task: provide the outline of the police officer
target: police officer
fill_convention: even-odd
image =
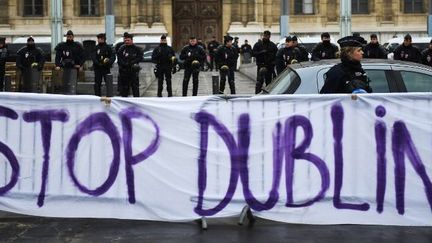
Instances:
[[[180,59],[184,61],[184,66],[185,70],[184,74],[182,94],[183,96],[187,96],[188,85],[191,76],[193,76],[193,96],[197,96],[198,90],[198,81],[199,73],[201,65],[205,60],[206,54],[204,50],[201,46],[197,45],[197,39],[194,37],[190,37],[189,41],[189,45],[186,45],[182,50],[180,55]]]
[[[394,52],[394,60],[398,60],[414,62],[419,63],[421,62],[421,54],[420,50],[416,47],[412,45],[412,40],[411,36],[409,34],[405,35],[403,43],[396,48]]]
[[[110,70],[115,60],[115,54],[112,46],[106,43],[106,33],[101,33],[97,35],[97,41],[98,43],[95,48],[92,54],[92,58],[95,78],[94,91],[96,96],[101,96],[101,89],[102,79],[104,79],[106,85],[107,84],[106,75],[110,74]]]
[[[158,81],[158,87],[157,96],[162,98],[163,83],[165,77],[167,87],[168,97],[172,97],[172,89],[171,76],[171,72],[176,73],[175,60],[175,53],[172,47],[168,46],[166,36],[162,34],[160,41],[160,45],[153,50],[152,56],[152,60],[156,65],[156,74]]]
[[[38,72],[42,72],[45,61],[43,51],[35,45],[34,39],[31,35],[27,40],[26,46],[21,48],[17,53],[16,66],[21,71],[22,75],[23,85],[23,92],[37,92],[38,82],[39,84],[39,79],[35,80],[32,80],[32,74],[31,76],[32,69],[36,69]]]
[[[210,71],[213,71],[215,64],[215,59],[214,61],[215,55],[215,53],[220,45],[221,44],[217,41],[215,36],[213,36],[211,41],[208,43],[207,48],[209,53],[210,61],[210,65],[209,67]]]
[[[276,45],[270,39],[271,35],[270,31],[267,30],[263,32],[262,40],[257,42],[254,46],[252,51],[253,55],[256,59],[257,71],[257,81],[255,91],[256,94],[261,92],[263,84],[269,85],[272,80],[275,65],[276,55],[278,49]]]
[[[242,55],[243,64],[244,63],[251,63],[252,52],[252,48],[251,45],[248,44],[248,40],[245,40],[243,45],[240,48],[240,52]]]
[[[128,97],[129,95],[130,88],[132,88],[132,93],[134,97],[139,97],[139,80],[138,76],[141,69],[139,63],[143,57],[143,51],[140,47],[136,46],[133,42],[133,35],[126,33],[123,35],[124,40],[124,44],[119,49],[117,53],[118,64],[119,68],[119,75],[120,95],[123,97]]]
[[[341,63],[334,66],[326,73],[325,77],[326,77],[324,85],[320,92],[321,94],[332,93],[368,93],[372,92],[366,72],[362,69],[361,61],[363,57],[362,44],[364,39],[361,37],[348,36],[338,40],[338,42],[341,48]]]
[[[288,65],[298,63],[298,57],[300,56],[300,52],[298,48],[294,46],[291,36],[287,36],[285,42],[285,47],[278,50],[277,54],[276,55],[276,67],[277,73],[278,75],[285,70],[285,69]]]
[[[385,59],[387,59],[387,52],[383,46],[379,44],[378,39],[376,34],[371,34],[370,37],[370,43],[363,47],[364,56],[362,57],[366,58]]]
[[[240,52],[239,37],[234,37],[234,41],[232,45],[235,49],[236,49],[237,53],[241,53]],[[238,63],[237,65],[237,59],[235,65],[235,70],[236,72],[238,68],[237,67]]]
[[[4,87],[5,72],[6,62],[9,55],[9,52],[6,44],[6,40],[4,37],[0,37],[0,92],[3,91]]]
[[[297,60],[298,62],[302,62],[309,61],[309,53],[306,48],[298,43],[298,37],[296,36],[292,36],[292,40],[293,44],[294,47],[298,48],[299,53],[300,52],[298,56],[297,55]]]
[[[335,59],[336,57],[336,53],[340,50],[337,46],[330,42],[330,34],[326,32],[321,34],[321,42],[316,45],[312,51],[312,60],[314,61],[318,61],[324,59]]]
[[[220,78],[221,76],[220,85],[220,93],[223,94],[225,87],[226,79],[228,75],[228,81],[230,88],[231,94],[236,94],[235,87],[235,65],[237,61],[239,55],[237,51],[233,46],[233,38],[230,36],[224,36],[224,45],[219,47],[217,51],[215,56],[217,65],[220,72]]]
[[[432,38],[429,45],[425,50],[423,50],[421,54],[422,58],[422,63],[429,66],[432,66]]]
[[[55,69],[59,71],[61,67],[65,70],[63,78],[64,84],[64,94],[76,94],[76,84],[78,75],[68,78],[65,74],[74,69],[77,71],[81,68],[84,62],[84,51],[83,46],[79,43],[74,41],[74,34],[70,29],[66,34],[66,42],[62,42],[58,44],[55,48],[56,53],[55,60]]]

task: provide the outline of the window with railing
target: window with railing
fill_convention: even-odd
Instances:
[[[352,14],[368,14],[369,12],[368,0],[352,0],[351,4],[352,4],[351,10],[352,8]]]
[[[404,13],[423,13],[424,11],[424,7],[423,0],[404,0]]]
[[[313,0],[295,0],[294,3],[294,14],[298,15],[307,14],[314,14],[314,5]]]
[[[43,16],[43,0],[24,0],[23,3],[23,15],[26,16]]]
[[[80,15],[83,16],[99,16],[99,0],[80,0]]]

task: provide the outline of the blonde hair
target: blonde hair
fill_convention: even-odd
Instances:
[[[340,52],[340,56],[341,58],[352,59],[351,57],[356,50],[359,49],[363,49],[360,47],[355,47],[350,46],[346,47],[342,47]]]

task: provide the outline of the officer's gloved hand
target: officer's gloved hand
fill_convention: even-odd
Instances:
[[[141,69],[140,65],[139,64],[135,64],[132,66],[132,70],[135,72],[139,72]]]
[[[31,64],[31,68],[38,68],[38,63],[35,62]]]

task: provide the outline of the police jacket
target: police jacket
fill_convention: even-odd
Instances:
[[[27,45],[19,50],[17,53],[16,66],[21,69],[33,67],[33,64],[36,63],[35,68],[37,68],[40,72],[43,68],[44,64],[45,61],[42,49],[39,48],[34,45]]]
[[[336,57],[336,53],[338,52],[339,48],[335,45],[333,43],[327,42],[321,42],[316,45],[312,51],[312,60],[314,61],[318,61],[322,59],[335,59]]]
[[[253,55],[256,59],[256,64],[259,66],[263,65],[264,66],[274,66],[275,64],[276,54],[278,50],[277,46],[272,42],[269,40],[263,40],[258,42],[254,45],[254,46],[252,51]]]
[[[297,58],[298,62],[302,62],[309,61],[309,53],[307,49],[302,45],[297,45],[296,48],[298,48],[299,52],[300,52],[298,57]]]
[[[122,45],[119,49],[117,53],[117,56],[119,68],[124,70],[131,69],[135,64],[139,64],[143,57],[143,52],[141,48],[133,44],[131,45]]]
[[[71,68],[75,66],[73,65],[78,65],[82,66],[85,60],[84,57],[84,50],[81,44],[78,42],[71,41],[71,42],[67,41],[58,44],[55,49],[56,53],[55,61],[55,65],[60,67],[67,68]]]
[[[372,92],[367,75],[361,66],[361,62],[349,60],[346,58],[342,58],[342,62],[332,67],[326,74],[325,82],[320,92],[321,94],[330,93],[353,93],[354,90],[358,89],[362,89],[370,94]]]
[[[237,50],[233,47],[228,47],[225,45],[223,45],[218,48],[215,54],[215,59],[216,63],[219,68],[223,66],[224,65],[226,65],[231,68],[234,68],[236,64],[238,57],[239,56]]]
[[[251,45],[247,44],[243,44],[240,48],[240,52],[244,54],[244,53],[248,53],[252,54],[252,49]]]
[[[300,56],[300,50],[296,47],[286,47],[284,48],[279,49],[276,55],[276,69],[278,74],[282,72],[287,66],[288,65],[292,64],[292,63],[294,59],[297,63]]]
[[[387,59],[387,52],[383,46],[378,43],[375,44],[371,43],[370,43],[365,46],[364,45],[363,52],[364,52],[363,57],[366,58],[385,59]]]
[[[163,66],[171,68],[172,67],[174,63],[171,57],[175,57],[175,53],[172,47],[167,45],[168,44],[161,44],[153,50],[152,55],[152,62],[156,64],[159,69],[162,65]]]
[[[0,48],[0,72],[4,73],[5,71],[6,62],[9,55],[9,53],[8,49],[6,45],[4,45],[3,48]]]
[[[200,61],[198,62],[203,63],[206,57],[206,54],[203,48],[197,44],[198,45],[191,46],[193,45],[187,45],[184,47],[183,48],[180,55],[180,59],[183,60],[184,60],[184,67],[187,68],[191,68],[192,66],[192,62],[195,60]]]
[[[209,52],[210,55],[214,55],[214,54],[217,50],[217,48],[221,45],[215,40],[210,42],[209,41],[207,48]]]
[[[427,66],[432,66],[432,49],[428,48],[424,50],[421,53],[421,60],[422,64],[429,65]]]
[[[412,45],[404,46],[406,45],[402,44],[395,49],[394,54],[394,59],[397,60],[408,61],[413,62],[420,63],[421,59],[421,54],[420,50],[416,47]]]
[[[103,44],[98,44],[95,48],[92,54],[92,56],[93,66],[95,70],[106,70],[111,68],[116,58],[112,46],[105,43],[101,43]]]

